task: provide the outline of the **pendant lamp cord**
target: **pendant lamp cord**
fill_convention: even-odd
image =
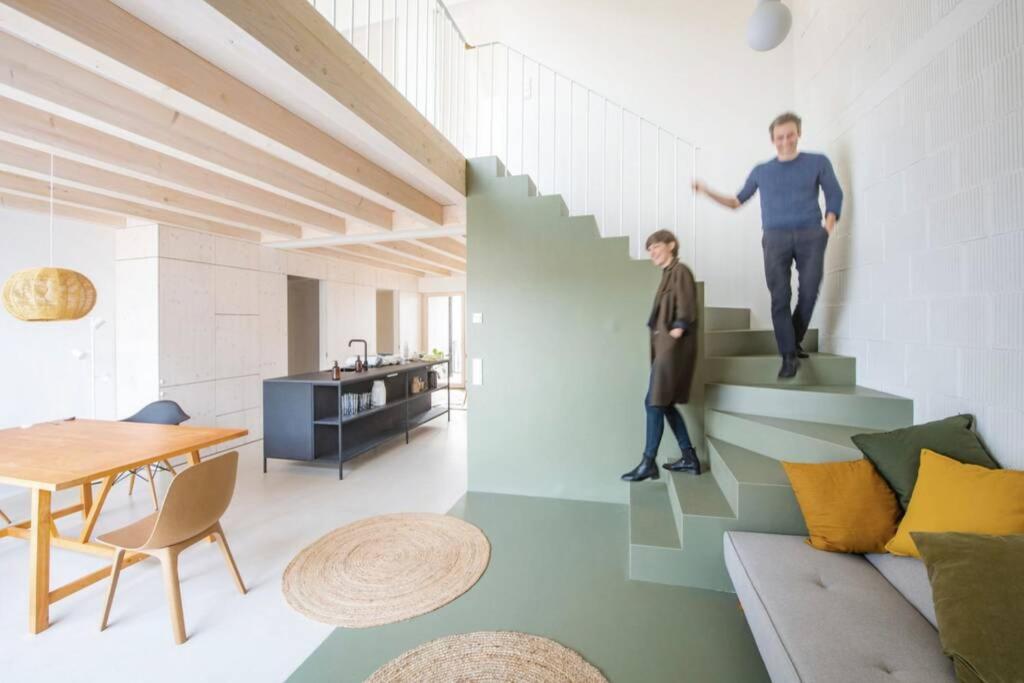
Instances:
[[[54,169],[54,161],[53,154],[51,151],[50,158],[49,207],[49,264],[52,268],[54,263],[53,254],[53,215],[54,211],[53,206]]]

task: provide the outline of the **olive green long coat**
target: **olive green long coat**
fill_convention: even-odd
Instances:
[[[661,283],[657,291],[648,324],[651,338],[651,381],[649,403],[654,406],[666,406],[688,402],[697,359],[697,315],[696,288],[693,275],[689,268],[675,260],[671,265],[664,269]],[[675,322],[682,322],[685,332],[681,338],[675,339],[669,333]]]

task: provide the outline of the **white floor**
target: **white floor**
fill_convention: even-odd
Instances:
[[[288,608],[280,589],[282,571],[299,550],[334,528],[370,515],[402,511],[446,512],[466,491],[466,413],[455,411],[450,426],[443,417],[415,431],[408,447],[401,440],[347,464],[344,481],[338,481],[336,468],[271,460],[267,476],[262,474],[259,445],[243,447],[234,501],[224,520],[225,532],[250,593],[239,595],[215,545],[200,544],[187,551],[181,558],[182,591],[188,642],[174,645],[158,562],[150,559],[122,572],[108,629],[102,633],[97,629],[108,582],[100,582],[51,607],[51,628],[35,637],[27,634],[28,545],[20,539],[0,539],[0,681],[187,681],[283,681],[328,635],[333,628],[307,619]],[[148,488],[137,488],[129,499],[126,482],[113,489],[97,526],[100,533],[152,512]],[[103,565],[100,559],[54,549],[51,585],[57,586]],[[11,516],[23,519],[28,507],[27,496],[3,500],[4,510]],[[69,534],[82,524],[79,515],[60,522],[61,533]],[[57,497],[55,506],[76,501]],[[157,478],[166,487],[167,473]]]

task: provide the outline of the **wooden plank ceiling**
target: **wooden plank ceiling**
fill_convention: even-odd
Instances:
[[[345,245],[301,248],[308,252],[420,276],[451,276],[465,273],[465,159],[306,2],[275,0],[247,3],[212,0],[175,0],[176,9],[216,10],[279,57],[292,61],[302,87],[319,88],[342,104],[346,92],[350,112],[362,117],[391,144],[407,150],[421,172],[433,173],[447,191],[431,192],[408,181],[409,170],[372,160],[304,119],[109,0],[0,0],[0,206],[47,212],[51,170],[56,214],[121,227],[130,219],[147,220],[264,243],[346,235]],[[403,236],[416,229],[432,230],[433,237],[413,240]],[[192,31],[218,30],[217,23],[193,25]],[[381,242],[379,234],[397,229],[402,232]],[[451,236],[437,237],[438,228],[452,228]],[[359,235],[375,235],[374,241],[358,244]]]

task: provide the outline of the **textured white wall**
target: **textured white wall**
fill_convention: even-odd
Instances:
[[[810,125],[805,142],[830,152],[847,194],[847,211],[829,247],[826,280],[817,317],[829,350],[858,357],[859,383],[913,398],[918,422],[966,411],[977,415],[979,432],[1003,465],[1024,469],[1024,180],[1024,0],[794,0],[795,77],[798,108]]]
[[[122,302],[135,302],[141,297],[152,302],[151,307],[120,306],[118,346],[122,380],[119,384],[118,413],[125,416],[151,400],[165,398],[178,401],[193,418],[189,424],[243,427],[251,433],[237,442],[216,447],[218,452],[262,439],[262,380],[287,374],[287,275],[292,275],[321,280],[320,312],[321,368],[329,367],[331,358],[342,360],[349,354],[346,344],[350,337],[367,337],[373,351],[376,325],[375,298],[376,288],[417,292],[416,278],[356,264],[350,264],[310,255],[285,252],[247,242],[167,226],[145,225],[117,231],[118,292]],[[145,275],[151,270],[157,273],[156,280]]]
[[[754,0],[720,0],[713,2],[658,0],[631,3],[614,0],[468,0],[451,6],[452,13],[471,44],[501,41],[680,136],[700,144],[698,175],[725,192],[738,191],[752,166],[774,155],[766,129],[773,117],[793,104],[790,43],[768,53],[756,53],[745,46],[745,24],[755,6]],[[702,200],[697,201],[696,276],[707,283],[708,305],[752,307],[756,324],[770,324],[769,301],[764,281],[760,241],[760,216],[756,200],[734,213]],[[691,245],[684,244],[681,253],[688,254]]]

